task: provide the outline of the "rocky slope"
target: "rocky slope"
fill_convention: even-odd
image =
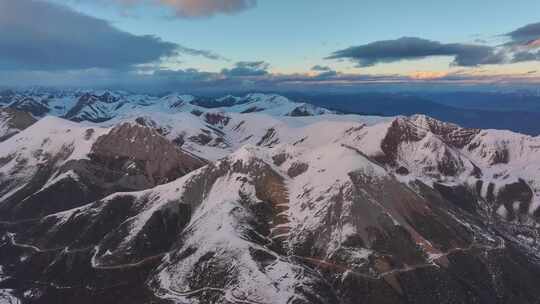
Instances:
[[[140,105],[127,104],[131,109],[98,123],[76,123],[48,116],[0,144],[0,266],[0,297],[29,303],[344,303],[538,303],[540,276],[538,237],[540,161],[540,139],[505,131],[468,129],[421,116],[387,118],[330,114],[296,117],[288,110],[237,111],[225,112],[225,108],[245,109],[255,105],[233,97],[210,101],[173,97],[168,103]],[[100,102],[116,104],[114,96]]]
[[[0,144],[0,218],[21,220],[34,218],[80,206],[114,192],[145,189],[177,178],[205,164],[204,160],[182,150],[162,137],[153,129],[134,124],[125,123],[112,128],[88,127],[57,118],[45,117],[30,127]]]
[[[8,139],[23,130],[35,123],[36,119],[34,118],[28,113],[9,108],[4,109],[0,108],[0,142],[4,141]]]

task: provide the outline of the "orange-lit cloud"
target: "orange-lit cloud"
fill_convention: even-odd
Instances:
[[[423,80],[431,80],[443,78],[449,75],[449,72],[441,71],[417,71],[410,74],[409,75],[412,79]]]
[[[540,47],[540,37],[539,39],[533,40],[528,43],[527,44],[528,47],[532,48],[536,48]]]
[[[251,8],[257,4],[257,0],[114,0],[118,3],[125,5],[132,6],[144,4],[153,4],[171,8],[176,16],[186,18],[194,18],[207,17],[219,14],[231,14]]]

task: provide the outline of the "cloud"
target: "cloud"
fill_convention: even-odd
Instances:
[[[448,76],[451,73],[444,71],[418,71],[414,72],[409,75],[412,79],[425,80],[429,80],[442,79]]]
[[[504,35],[510,39],[504,46],[512,56],[511,62],[514,63],[534,61],[540,61],[540,51],[534,51],[540,48],[540,23],[532,23],[524,26]]]
[[[339,75],[339,73],[331,68],[327,66],[316,65],[311,68],[311,71],[319,72],[315,75],[311,77],[316,80],[321,80],[330,79],[335,77]]]
[[[183,54],[202,56],[212,59],[223,59],[219,55],[206,51],[192,49],[173,43],[164,41],[157,37],[149,35],[139,36],[119,30],[106,21],[79,13],[65,6],[48,2],[33,0],[0,0],[0,69],[53,70],[71,70],[97,68],[108,69],[128,69],[138,65],[153,63]]]
[[[521,51],[513,54],[512,61],[514,63],[524,62],[535,61],[540,61],[540,51],[536,52]]]
[[[338,71],[330,70],[328,71],[322,72],[314,76],[314,78],[319,80],[330,79],[335,77],[339,75]]]
[[[255,7],[257,3],[257,0],[114,0],[112,1],[128,7],[142,5],[156,5],[165,7],[171,10],[176,17],[183,18],[195,18],[208,17],[220,14],[233,14]],[[108,3],[111,1],[109,0],[102,0],[99,2]]]
[[[267,75],[268,73],[269,64],[263,61],[251,61],[253,62],[245,61],[235,63],[234,68],[228,69],[223,69],[221,73],[229,77],[245,77],[260,76]]]
[[[311,68],[312,71],[329,71],[333,70],[331,68],[327,66],[316,65]]]
[[[350,47],[345,49],[336,51],[326,59],[349,59],[355,61],[358,65],[363,67],[372,66],[381,63],[389,63],[404,60],[421,59],[436,56],[449,56],[454,57],[453,65],[466,67],[475,66],[486,64],[497,64],[504,63],[506,59],[504,52],[499,52],[494,48],[490,46],[470,44],[450,43],[446,44],[440,42],[413,37],[404,37],[394,40],[378,41],[363,45]]]
[[[535,51],[540,49],[540,23],[532,23],[524,26],[504,35],[510,40],[504,45],[508,53],[512,55],[511,63],[514,63],[536,61],[540,61],[540,51]]]
[[[178,45],[177,49],[180,53],[195,56],[200,56],[204,57],[208,59],[215,60],[229,61],[229,59],[218,54],[214,52],[206,50],[202,50],[190,48]]]
[[[229,76],[219,72],[208,72],[195,69],[170,70],[162,69],[142,74],[133,70],[127,71],[103,69],[87,69],[89,70],[66,71],[0,71],[0,84],[6,87],[35,86],[33,85],[67,88],[97,88],[120,89],[141,92],[161,93],[166,92],[206,93],[213,92],[226,93],[252,91],[349,91],[353,92],[373,86],[392,88],[402,87],[409,89],[413,86],[436,85],[444,86],[497,85],[529,84],[537,86],[540,82],[540,76],[531,72],[514,75],[493,75],[485,72],[481,73],[465,70],[458,71],[446,74],[442,73],[426,72],[408,75],[378,74],[353,74],[339,73],[324,76],[307,73],[283,74],[275,74],[269,73],[258,76],[243,77]]]
[[[175,55],[177,46],[153,36],[138,36],[118,30],[105,21],[78,13],[63,6],[46,2],[31,0],[0,0],[0,67],[50,70],[55,69],[118,68],[125,68],[135,65],[156,61],[162,58]]]
[[[510,44],[523,44],[523,45],[532,43],[534,46],[534,42],[540,40],[540,23],[532,23],[534,24],[529,24],[519,28],[505,35],[511,39]],[[540,46],[540,43],[536,42],[539,44],[536,46]]]

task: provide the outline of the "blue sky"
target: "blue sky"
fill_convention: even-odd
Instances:
[[[105,6],[94,1],[87,2],[73,1],[66,2],[80,11],[109,20],[118,28],[137,34],[153,34],[165,39],[195,48],[212,50],[234,61],[251,60],[264,60],[271,63],[272,69],[285,72],[300,72],[315,64],[333,64],[342,69],[353,67],[322,59],[337,49],[382,40],[411,36],[450,42],[473,42],[479,38],[496,44],[502,40],[500,34],[509,32],[523,25],[540,21],[540,1],[530,0],[520,0],[518,5],[514,1],[480,0],[473,1],[457,0],[442,5],[440,1],[418,0],[407,1],[385,0],[339,0],[335,1],[321,0],[259,0],[256,7],[233,15],[222,15],[199,19],[170,18],[167,7],[145,6],[120,11],[116,6]],[[225,64],[192,58],[183,65],[194,67],[203,67],[217,71]]]
[[[310,69],[316,65],[325,66],[335,74],[342,75],[339,79],[332,78],[333,82],[349,81],[356,75],[392,76],[387,81],[405,81],[401,77],[432,79],[477,81],[478,76],[482,81],[514,79],[530,81],[537,76],[540,69],[540,52],[536,55],[537,48],[526,48],[527,60],[517,60],[516,54],[523,55],[523,48],[516,39],[505,35],[525,26],[540,23],[540,1],[532,0],[509,1],[495,0],[457,0],[450,2],[419,0],[404,1],[388,0],[338,0],[334,1],[310,0],[56,0],[19,0],[31,7],[38,2],[67,8],[73,12],[105,22],[112,28],[106,31],[125,31],[135,38],[150,35],[157,37],[163,41],[196,51],[183,51],[173,56],[162,49],[148,49],[142,58],[154,54],[155,60],[143,61],[136,55],[129,73],[148,74],[156,70],[179,71],[195,69],[214,79],[219,78],[223,69],[234,69],[238,62],[265,62],[266,78],[276,75],[297,77],[318,75]],[[51,68],[25,66],[17,70],[30,79],[31,72],[41,72],[41,79],[51,76]],[[100,63],[95,66],[83,66],[87,70],[100,69],[100,73],[119,73],[118,67],[112,68]],[[407,47],[418,51],[402,57],[394,51],[396,47]],[[13,6],[13,0],[0,0],[0,6]],[[80,35],[92,37],[93,33],[82,29]],[[211,52],[219,57],[206,56],[197,51]],[[241,79],[240,84],[252,83],[254,79]],[[76,65],[68,71],[74,73],[82,67]],[[6,65],[18,65],[25,59],[17,58],[17,62]],[[418,40],[398,40],[403,37],[413,37]],[[11,8],[17,15],[23,8]],[[139,48],[133,47],[129,52],[137,53]],[[84,76],[79,74],[80,84],[84,83]],[[149,45],[140,40],[143,49]],[[380,49],[381,56],[372,54]],[[500,47],[510,41],[511,46]],[[379,46],[379,41],[390,41]],[[100,84],[106,84],[105,78]]]

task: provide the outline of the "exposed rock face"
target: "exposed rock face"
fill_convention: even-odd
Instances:
[[[399,145],[404,142],[416,142],[420,141],[423,137],[422,135],[418,134],[417,130],[406,120],[402,119],[395,119],[391,124],[386,135],[381,143],[381,149],[384,154],[376,158],[379,162],[388,164],[395,165],[398,154]]]
[[[0,108],[0,142],[4,141],[35,123],[36,119],[26,112],[24,112],[10,108]]]
[[[455,125],[438,121],[429,117],[421,115],[417,115],[409,118],[398,118],[392,121],[384,138],[381,143],[382,155],[377,156],[377,160],[383,163],[395,166],[400,156],[400,148],[403,144],[420,143],[426,147],[429,145],[438,145],[431,148],[436,153],[440,153],[441,157],[439,162],[434,165],[438,166],[443,175],[452,176],[458,174],[461,169],[463,161],[457,156],[455,156],[452,150],[460,150],[470,143],[481,130],[469,129],[465,129]]]
[[[316,115],[325,114],[329,114],[333,112],[328,110],[318,108],[315,106],[308,104],[303,104],[299,106],[294,108],[288,115],[294,117],[303,117]]]
[[[454,124],[443,122],[424,115],[415,115],[410,118],[414,125],[418,127],[431,132],[436,135],[441,137],[443,141],[453,147],[460,149],[464,147],[471,142],[474,138],[482,130],[476,129],[472,129],[462,128]]]
[[[101,122],[109,120],[115,116],[114,110],[121,108],[126,101],[122,101],[117,97],[107,92],[102,95],[95,95],[91,93],[87,93],[79,97],[76,103],[64,116],[66,118],[78,122],[82,121]]]
[[[505,218],[510,221],[523,223],[539,220],[534,213],[540,203],[540,188],[537,181],[538,159],[537,155],[540,151],[540,139],[504,131],[468,129],[420,115],[409,117],[398,117],[385,125],[348,130],[346,134],[352,138],[351,145],[356,147],[390,170],[394,171],[404,182],[419,179],[427,183],[455,204],[470,212],[481,210],[482,213]],[[368,145],[381,145],[374,149]]]
[[[36,100],[33,98],[29,97],[25,97],[17,100],[10,104],[10,108],[12,108],[21,111],[31,113],[36,116],[39,117],[44,115],[49,112],[49,108],[44,104],[38,100]]]
[[[296,177],[304,173],[308,170],[309,166],[309,165],[305,163],[297,162],[298,163],[293,163],[287,172],[288,176],[292,178]]]
[[[157,133],[154,129],[126,123],[112,129],[109,133],[97,139],[91,150],[90,158],[97,163],[102,163],[106,168],[135,171],[140,170],[143,175],[147,177],[151,185],[155,185],[165,183],[173,180],[204,165],[204,161],[179,149]]]
[[[21,133],[19,138],[13,138],[22,148],[12,147],[13,151],[7,150],[0,163],[0,218],[21,220],[37,218],[81,206],[115,192],[143,190],[175,179],[204,165],[205,161],[181,150],[174,144],[165,139],[153,129],[134,124],[123,124],[110,130],[79,127],[75,125],[65,125],[63,120],[51,118],[39,122],[26,132]]]
[[[218,125],[225,126],[229,123],[230,119],[230,118],[223,114],[219,113],[208,113],[204,116],[206,122],[212,125]]]

